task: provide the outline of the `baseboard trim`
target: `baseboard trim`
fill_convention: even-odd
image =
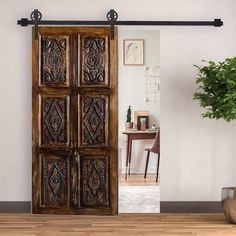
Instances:
[[[3,213],[31,213],[31,202],[29,201],[0,201],[0,212]]]
[[[160,212],[163,213],[222,213],[223,211],[221,206],[221,202],[217,201],[161,201],[160,206]],[[3,213],[31,213],[31,202],[29,201],[0,201],[0,212]]]
[[[223,211],[221,206],[221,202],[217,201],[161,201],[160,204],[160,212],[163,213],[222,213]]]

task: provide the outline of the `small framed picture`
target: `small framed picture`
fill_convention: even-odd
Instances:
[[[137,129],[140,130],[145,130],[149,128],[149,116],[137,116]]]
[[[123,44],[123,64],[126,65],[144,65],[144,40],[142,39],[124,39]]]
[[[142,116],[140,117],[146,116],[144,117],[149,116],[149,112],[147,111],[134,111],[134,128],[136,128],[137,130],[138,124],[138,116]]]

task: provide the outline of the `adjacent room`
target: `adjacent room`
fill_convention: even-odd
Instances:
[[[160,137],[157,135],[160,129],[160,31],[148,28],[140,30],[136,27],[121,27],[118,33],[119,37],[118,46],[119,68],[118,72],[119,82],[119,174],[119,213],[160,213],[160,173],[157,180],[157,172],[160,142],[154,140]]]

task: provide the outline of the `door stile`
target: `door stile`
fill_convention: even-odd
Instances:
[[[113,215],[117,215],[118,213],[118,116],[119,118],[118,109],[118,39],[118,29],[119,28],[115,27],[114,36],[114,40],[110,40],[110,62],[112,66],[110,66],[110,86],[112,98],[110,102],[110,130],[112,131],[110,136],[111,154],[110,174],[111,204],[111,211]]]
[[[73,151],[71,158],[71,191],[71,206],[75,208],[79,208],[80,204],[79,183],[80,178],[79,173],[79,164],[78,141],[78,102],[77,98],[78,70],[78,46],[77,35],[75,34],[71,34],[71,46],[72,46],[70,58],[72,59],[71,68],[71,90],[72,88],[71,99],[72,119],[71,123],[72,145],[72,153]]]
[[[37,213],[39,208],[39,201],[41,189],[39,189],[39,166],[39,162],[36,157],[39,156],[39,114],[38,110],[39,104],[39,89],[38,85],[39,73],[39,45],[38,41],[34,40],[32,42],[32,97],[32,208],[31,206],[32,212]],[[32,39],[34,38],[34,34],[32,29]]]

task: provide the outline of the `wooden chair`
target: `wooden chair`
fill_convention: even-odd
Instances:
[[[156,134],[154,143],[152,148],[146,148],[145,151],[147,151],[147,156],[145,170],[144,178],[146,179],[147,171],[149,160],[150,152],[157,154],[158,154],[157,166],[156,181],[157,183],[158,181],[158,174],[159,170],[160,156],[160,127]]]

